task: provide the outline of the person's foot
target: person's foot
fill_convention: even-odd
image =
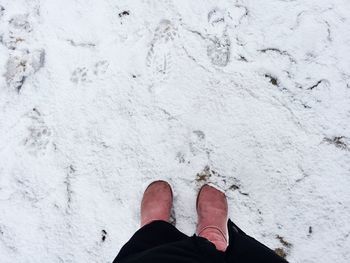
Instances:
[[[161,220],[169,222],[170,218],[173,196],[171,186],[167,182],[163,181],[154,181],[145,190],[141,204],[141,227],[150,223],[156,220]]]
[[[198,218],[197,231],[197,235],[205,238],[214,244],[218,250],[225,251],[228,245],[227,239],[228,239],[227,221],[228,217],[228,206],[226,197],[224,193],[209,185],[204,185],[201,189],[198,194],[197,201],[197,210]]]

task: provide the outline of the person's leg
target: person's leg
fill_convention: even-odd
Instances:
[[[221,251],[225,251],[228,245],[227,239],[228,239],[227,229],[228,207],[227,200],[225,194],[213,187],[208,185],[204,185],[201,189],[198,195],[197,200],[197,211],[198,217],[197,232],[198,236],[203,237],[213,243],[217,249]]]
[[[171,187],[166,181],[155,181],[148,186],[145,191],[141,203],[141,227],[123,247],[118,254],[114,262],[116,262],[125,257],[168,243],[179,241],[189,237],[182,233],[169,223],[173,198]]]
[[[158,180],[160,181],[155,181],[150,184],[146,189],[143,196],[141,203],[141,227],[146,225],[153,221],[160,220],[167,222],[169,222],[171,214],[171,210],[173,202],[173,195],[171,187],[167,182]]]
[[[227,222],[228,214],[228,206],[225,194],[215,188],[208,185],[204,185],[199,192],[197,199],[197,209],[198,217],[197,234],[201,237],[205,238],[215,245],[216,249],[225,252],[227,262],[238,263],[252,262],[257,263],[285,263],[286,261],[280,257],[267,247],[253,238],[247,235],[229,220]],[[227,241],[229,238],[229,247]]]
[[[127,257],[144,251],[150,249],[169,243],[183,240],[189,237],[181,232],[174,226],[167,222],[163,221],[152,221],[152,222],[144,226],[135,233],[132,237],[122,248],[113,262],[118,262],[119,260]]]
[[[226,262],[239,263],[251,262],[258,263],[287,263],[287,261],[279,256],[272,250],[267,247],[253,238],[247,235],[231,221],[229,219],[228,223],[229,237],[229,246],[225,252],[226,256]]]

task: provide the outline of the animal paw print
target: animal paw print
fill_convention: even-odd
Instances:
[[[92,68],[82,67],[76,68],[73,72],[71,76],[71,81],[76,84],[80,84],[89,83],[95,80],[106,73],[109,66],[109,62],[106,60],[103,60],[96,62]]]
[[[179,151],[176,155],[176,158],[175,158],[181,165],[181,163],[185,163],[186,162],[185,155],[184,153],[180,152]]]
[[[166,80],[171,72],[172,68],[172,54],[173,42],[176,36],[177,36],[177,32],[169,20],[162,20],[155,31],[153,41],[152,39],[151,45],[146,58],[146,62],[150,75],[151,80],[156,83],[160,83]]]
[[[76,84],[81,84],[89,82],[91,82],[88,75],[89,75],[89,70],[85,67],[79,67],[74,70],[71,76],[71,81]]]
[[[207,49],[207,54],[212,64],[216,66],[225,67],[228,63],[230,59],[230,51],[231,43],[230,39],[227,35],[226,31],[227,27],[223,13],[219,9],[214,9],[209,12],[208,17],[208,22],[210,27],[209,31],[213,31],[213,35],[208,37],[209,43]]]
[[[106,60],[101,60],[103,61],[99,61],[94,65],[93,74],[96,76],[100,76],[106,73],[109,66],[109,62]]]
[[[48,147],[51,142],[51,139],[52,133],[50,129],[45,123],[40,113],[35,107],[29,115],[28,115],[32,122],[32,124],[27,128],[28,130],[28,136],[25,138],[24,143],[29,153],[34,154],[32,155],[37,155],[40,153],[44,153]]]

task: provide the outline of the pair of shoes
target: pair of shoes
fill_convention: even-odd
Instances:
[[[214,244],[218,250],[225,251],[228,244],[228,232],[227,228],[228,210],[228,206],[226,197],[224,193],[211,186],[206,184],[200,190],[197,197],[197,201],[196,205],[198,218],[197,228],[196,232],[198,236],[205,238]],[[173,195],[171,187],[166,181],[155,181],[148,186],[145,190],[141,204],[141,227],[154,221],[159,220],[169,222],[173,199]]]

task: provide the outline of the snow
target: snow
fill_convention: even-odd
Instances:
[[[249,234],[271,247],[285,252],[290,262],[327,262],[348,263],[350,259],[350,3],[346,0],[261,0],[123,1],[101,0],[0,0],[0,254],[2,262],[111,262],[121,247],[139,227],[139,206],[144,188],[154,179],[168,180],[173,185],[176,222],[178,228],[190,236],[194,233],[196,222],[195,202],[197,191],[204,182],[212,182],[225,190],[229,200],[231,219]]]

